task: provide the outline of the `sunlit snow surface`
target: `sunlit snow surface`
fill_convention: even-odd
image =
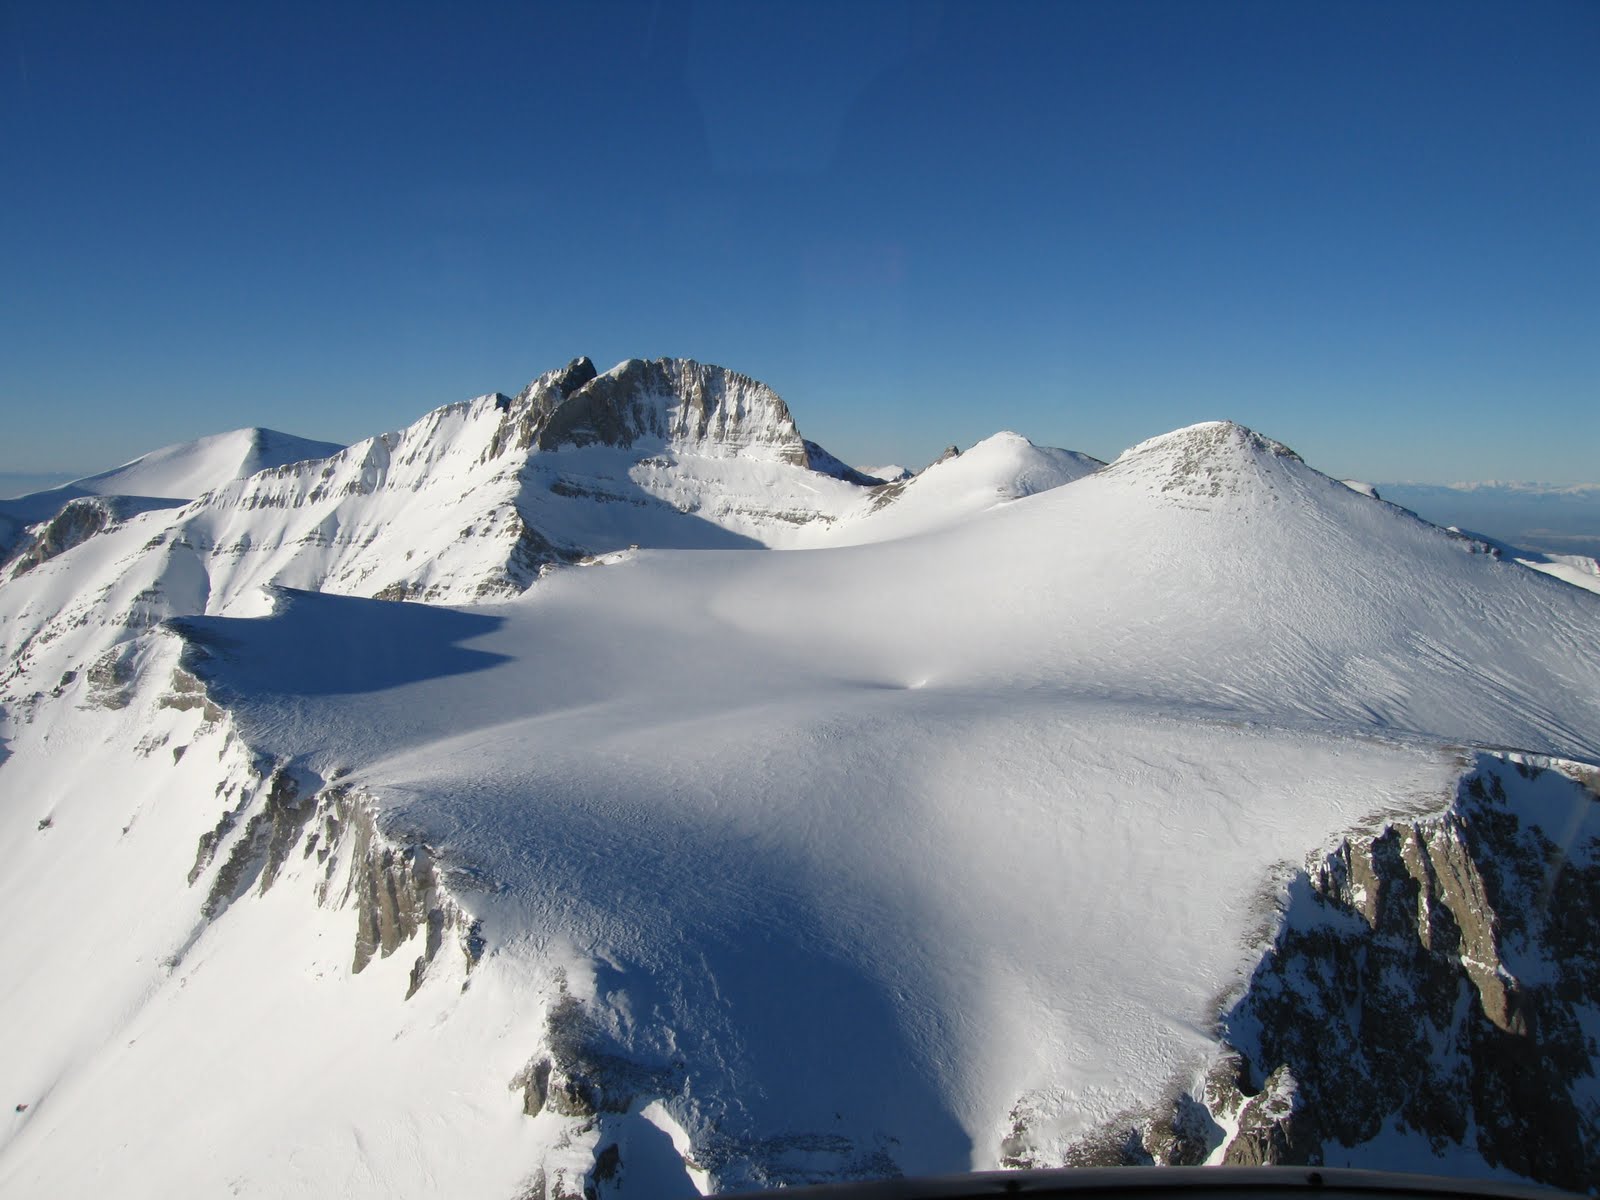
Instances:
[[[115,468],[47,490],[0,501],[0,520],[11,519],[26,524],[48,518],[68,500],[83,496],[121,496],[176,501],[192,499],[229,480],[245,478],[260,471],[305,460],[323,458],[342,449],[338,444],[310,440],[268,429],[251,428],[236,430],[158,449]]]
[[[1216,424],[1145,443],[1102,472],[1033,495],[1023,486],[876,544],[763,555],[734,550],[623,551],[607,565],[561,569],[516,600],[455,609],[277,589],[254,616],[189,617],[177,627],[249,747],[343,782],[380,805],[387,830],[437,847],[490,946],[479,967],[443,966],[403,1003],[408,952],[349,977],[350,914],[310,903],[316,864],[295,853],[282,881],[203,928],[181,881],[221,806],[211,789],[239,752],[187,711],[70,709],[13,730],[3,838],[20,856],[0,881],[0,904],[33,917],[4,925],[5,1083],[33,1105],[0,1141],[0,1190],[79,1196],[117,1181],[118,1194],[511,1195],[560,1148],[557,1117],[524,1118],[507,1084],[539,1046],[559,971],[622,1049],[665,1079],[645,1110],[608,1118],[632,1144],[639,1195],[733,1187],[883,1158],[908,1173],[992,1166],[1022,1097],[1062,1136],[1091,1127],[1204,1068],[1221,1004],[1243,985],[1271,922],[1273,885],[1310,852],[1372,816],[1443,808],[1469,742],[1595,761],[1600,755],[1600,598],[1506,561],[1318,474],[1248,430]],[[159,633],[142,653],[153,678],[176,665],[178,638]],[[52,909],[30,903],[48,879]]]

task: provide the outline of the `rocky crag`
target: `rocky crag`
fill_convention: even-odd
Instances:
[[[1127,1115],[1065,1146],[1043,1147],[1030,1140],[1029,1102],[1019,1104],[1004,1158],[1012,1165],[1350,1165],[1381,1138],[1411,1142],[1418,1160],[1464,1148],[1516,1176],[1580,1192],[1600,1187],[1600,1044],[1600,789],[1600,771],[1523,754],[1473,754],[1449,808],[1433,815],[1384,822],[1313,858],[1288,881],[1276,933],[1244,991],[1218,1016],[1222,1053],[1197,1077],[1175,1081],[1169,1098],[1149,1111]]]

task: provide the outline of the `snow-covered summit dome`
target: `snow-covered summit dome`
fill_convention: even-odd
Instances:
[[[1139,479],[1161,491],[1199,498],[1212,498],[1249,491],[1251,480],[1264,480],[1278,470],[1283,462],[1303,463],[1299,455],[1285,445],[1234,422],[1225,420],[1198,423],[1149,439],[1125,451],[1107,469],[1113,475]]]

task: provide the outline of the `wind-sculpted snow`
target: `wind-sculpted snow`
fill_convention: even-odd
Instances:
[[[759,419],[743,444],[715,413],[761,411],[746,381],[651,363],[599,375],[580,359],[514,397],[487,395],[326,459],[234,483],[179,514],[136,514],[0,584],[10,657],[0,902],[40,918],[0,925],[0,956],[29,966],[0,985],[0,1063],[23,1108],[0,1140],[0,1189],[39,1194],[205,1194],[250,1186],[273,1194],[376,1195],[416,1191],[498,1196],[662,1195],[1020,1162],[1266,1160],[1373,1143],[1372,1129],[1295,1118],[1338,1092],[1271,997],[1308,903],[1307,855],[1378,862],[1374,829],[1405,827],[1458,877],[1425,893],[1464,939],[1430,948],[1489,1013],[1500,962],[1525,990],[1580,975],[1597,933],[1582,913],[1484,941],[1469,881],[1558,823],[1533,795],[1501,851],[1450,831],[1495,816],[1462,789],[1474,770],[1512,779],[1485,748],[1513,746],[1575,775],[1600,758],[1600,600],[1317,473],[1276,442],[1223,422],[1139,445],[1108,467],[1001,434],[884,491],[785,461],[780,422]],[[1554,1178],[1547,1167],[1447,1125],[1383,1143],[1409,1167],[1447,1161]],[[1389,926],[1337,915],[1335,957],[1360,958]],[[558,446],[537,448],[542,423],[605,378],[575,410]],[[659,399],[658,380],[691,380],[681,410]],[[1574,1083],[1571,1120],[1592,1129],[1588,1094]],[[1367,902],[1334,880],[1327,910]],[[477,596],[455,607],[374,596]]]

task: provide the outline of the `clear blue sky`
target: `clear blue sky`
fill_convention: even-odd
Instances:
[[[1323,470],[1367,478],[1600,480],[1600,3],[1488,3],[608,4],[75,3],[71,0],[10,0],[0,23],[0,471],[95,471],[164,443],[252,423],[343,442],[406,424],[431,407],[526,380],[583,352],[605,367],[625,357],[686,356],[725,364],[766,380],[790,402],[805,433],[854,462],[921,461],[1002,428],[1107,458],[1139,439],[1199,420],[1229,416],[1289,443]]]

